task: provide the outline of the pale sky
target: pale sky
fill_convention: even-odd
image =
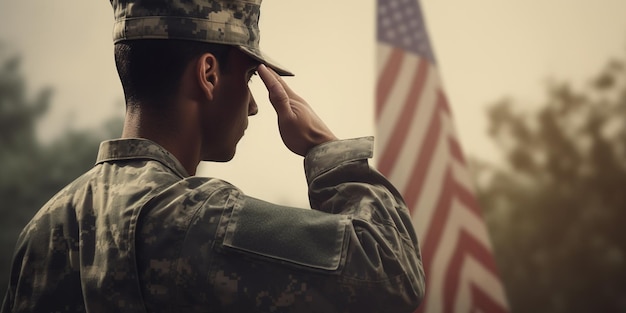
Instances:
[[[549,0],[545,1],[503,0],[430,0],[421,2],[445,89],[455,118],[456,126],[465,153],[491,160],[497,160],[497,153],[486,134],[485,108],[498,99],[510,97],[522,104],[539,104],[543,102],[545,85],[549,79],[566,80],[580,86],[600,70],[610,57],[623,57],[626,51],[626,0]],[[374,135],[373,120],[375,53],[375,1],[357,0],[344,1],[330,0],[307,1],[289,0],[265,0],[262,7],[261,24],[261,47],[265,52],[296,73],[296,77],[287,79],[291,86],[311,104],[340,138]],[[91,0],[36,1],[20,1],[0,0],[0,40],[14,51],[22,54],[22,69],[33,91],[45,86],[53,87],[55,92],[49,116],[45,119],[39,132],[43,138],[50,138],[69,128],[79,129],[96,125],[105,118],[123,113],[123,96],[113,63],[111,34],[113,18],[109,0]],[[252,88],[261,112],[250,120],[250,125],[233,161],[226,164],[202,164],[198,175],[219,177],[237,185],[250,195],[283,204],[306,206],[306,185],[302,169],[302,158],[291,154],[281,143],[275,123],[275,118],[261,81],[255,78]]]

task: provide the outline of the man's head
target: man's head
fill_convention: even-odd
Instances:
[[[260,0],[111,0],[115,15],[114,38],[116,63],[125,94],[128,107],[150,110],[154,116],[155,110],[171,109],[174,102],[199,104],[194,106],[176,105],[176,111],[169,110],[166,115],[168,120],[179,119],[175,127],[188,128],[182,131],[201,141],[200,152],[202,160],[228,161],[234,154],[235,148],[247,125],[247,116],[256,114],[257,108],[247,85],[258,64],[264,63],[281,75],[293,75],[260,52],[258,21],[260,13]],[[158,133],[152,132],[149,137],[160,136],[169,130],[161,128]],[[178,134],[185,140],[190,136]]]
[[[164,121],[178,122],[176,129],[194,129],[193,133],[197,135],[201,142],[200,152],[202,160],[211,161],[229,161],[234,155],[236,146],[248,125],[248,116],[256,114],[258,110],[247,84],[256,71],[259,62],[236,48],[228,45],[214,44],[184,40],[157,40],[139,40],[117,43],[115,47],[115,58],[119,76],[123,87],[129,114],[141,113],[144,117],[150,117],[151,124],[157,123],[162,125],[142,125],[150,127],[158,127],[158,132],[169,132],[173,130],[163,126]]]

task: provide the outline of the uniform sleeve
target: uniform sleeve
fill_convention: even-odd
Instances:
[[[382,175],[368,165],[367,159],[372,155],[373,137],[330,142],[313,148],[305,158],[305,168],[312,210],[285,207],[244,196],[236,202],[225,227],[222,252],[227,256],[226,261],[220,261],[212,275],[215,286],[231,286],[221,291],[221,305],[224,311],[243,309],[243,304],[252,299],[250,303],[258,311],[287,312],[414,312],[424,295],[424,274],[417,240],[406,205],[397,191]]]
[[[397,307],[399,312],[411,312],[421,302],[425,288],[424,273],[417,239],[406,204],[397,190],[387,179],[369,165],[367,159],[372,156],[373,137],[355,139],[331,142],[312,149],[305,159],[305,166],[311,207],[316,210],[328,213],[350,216],[351,222],[348,229],[348,242],[344,266],[341,273],[344,280],[355,282],[355,289],[360,290],[355,296],[363,303],[372,302],[385,303],[390,307]],[[373,294],[379,294],[380,298],[375,300],[367,299]],[[372,303],[370,308],[379,306]]]

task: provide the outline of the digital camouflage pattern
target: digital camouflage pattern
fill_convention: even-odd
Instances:
[[[305,158],[305,167],[312,210],[280,206],[246,196],[239,189],[219,179],[189,176],[174,156],[153,142],[143,139],[121,139],[102,142],[96,166],[57,194],[36,215],[23,231],[16,246],[9,288],[1,312],[352,312],[413,312],[423,298],[425,282],[418,242],[405,204],[393,186],[366,162],[372,153],[372,137],[326,143],[313,148]]]
[[[275,62],[262,53],[259,47],[260,35],[258,24],[260,13],[261,0],[110,0],[114,12],[115,22],[113,32],[114,42],[143,39],[181,39],[223,44],[237,46],[248,55],[272,68],[280,75],[293,76],[291,72]]]

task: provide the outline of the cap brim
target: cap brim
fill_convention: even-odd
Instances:
[[[254,50],[244,46],[237,46],[240,50],[254,59],[269,67],[275,71],[275,72],[281,76],[295,76],[293,73],[270,58],[259,50]]]

